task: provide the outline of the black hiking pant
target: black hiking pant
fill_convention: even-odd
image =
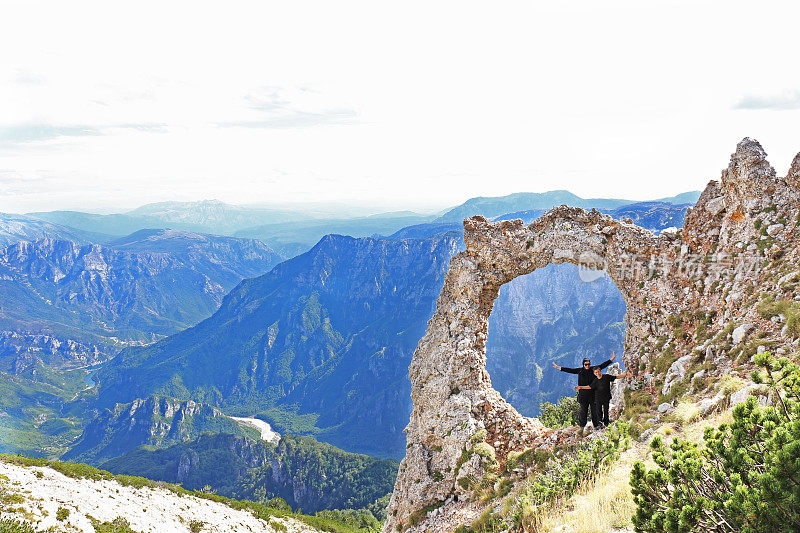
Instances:
[[[585,428],[587,421],[587,415],[590,408],[591,410],[591,417],[594,428],[598,426],[599,422],[596,404],[593,398],[584,398],[578,397],[579,404],[578,421],[581,428]]]
[[[598,421],[600,421],[604,426],[608,426],[610,423],[609,414],[609,410],[610,398],[605,400],[597,400],[595,403],[595,410],[597,414]],[[597,425],[595,423],[595,428]]]

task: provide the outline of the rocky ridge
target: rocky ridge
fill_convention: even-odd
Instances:
[[[626,301],[625,366],[636,374],[630,389],[654,405],[661,399],[667,413],[679,392],[705,398],[709,412],[722,404],[707,381],[725,373],[746,376],[753,353],[768,348],[780,354],[796,349],[800,332],[798,308],[800,274],[796,270],[800,193],[800,155],[796,157],[786,178],[777,176],[759,142],[747,138],[740,142],[719,182],[712,181],[687,215],[682,229],[656,235],[625,220],[619,221],[596,211],[563,206],[554,209],[527,226],[520,220],[491,223],[479,216],[464,220],[466,250],[452,258],[434,315],[415,352],[410,368],[413,410],[407,429],[407,452],[400,469],[384,530],[426,531],[425,515],[430,508],[445,514],[471,497],[469,479],[480,479],[492,471],[503,470],[508,452],[531,448],[550,449],[576,440],[575,431],[547,429],[538,420],[523,417],[493,389],[486,367],[485,349],[488,318],[501,285],[553,262],[606,270]]]
[[[217,433],[222,432],[237,435],[247,434],[238,422],[228,417],[219,410],[209,405],[188,400],[180,401],[165,397],[152,396],[145,399],[139,399],[127,404],[118,404],[112,409],[104,409],[87,426],[80,437],[61,459],[98,465],[105,460],[119,456],[141,445],[167,446],[171,444],[188,441],[206,432]]]

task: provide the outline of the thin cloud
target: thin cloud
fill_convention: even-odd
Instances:
[[[332,106],[325,99],[324,94],[307,87],[285,87],[263,86],[244,96],[244,106],[251,112],[252,118],[217,122],[217,127],[235,127],[273,129],[309,127],[323,125],[352,123],[357,115],[356,111],[342,106]]]
[[[109,127],[113,128],[132,129],[139,131],[154,133],[165,133],[169,132],[169,128],[167,124],[161,123],[127,123],[123,124],[116,124]]]
[[[800,109],[800,90],[794,90],[775,95],[747,95],[740,99],[738,103],[734,106],[734,109],[747,110],[793,110]]]
[[[46,80],[44,76],[38,74],[26,69],[17,68],[12,79],[14,83],[25,86],[42,86],[46,84]]]
[[[162,123],[127,123],[107,125],[102,127],[85,125],[54,125],[41,123],[43,124],[21,124],[5,126],[0,126],[0,144],[15,145],[54,140],[62,138],[71,138],[103,135],[109,133],[109,130],[117,128],[122,129],[131,129],[144,132],[155,133],[165,133],[169,131],[167,125]]]
[[[322,125],[343,124],[350,124],[354,122],[358,114],[352,110],[345,109],[341,110],[334,110],[318,113],[294,111],[262,119],[222,122],[215,124],[219,127],[230,127],[276,129],[309,127]]]
[[[8,143],[15,144],[51,140],[63,137],[80,137],[97,135],[101,134],[100,130],[94,127],[83,125],[55,126],[47,124],[26,124],[22,125],[0,126],[0,143]]]

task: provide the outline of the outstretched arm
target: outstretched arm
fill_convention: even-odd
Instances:
[[[578,390],[591,390],[592,388],[591,386],[587,385],[583,386],[576,386],[573,388],[577,391]]]
[[[561,366],[556,365],[553,363],[556,368],[563,372],[573,374],[577,374],[579,373],[581,369],[577,368],[559,367]]]

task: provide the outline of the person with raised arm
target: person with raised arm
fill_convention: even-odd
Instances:
[[[590,385],[582,386],[576,386],[575,388],[579,393],[583,390],[591,390],[594,394],[595,410],[600,420],[600,428],[606,427],[610,425],[609,412],[609,406],[612,395],[611,388],[613,381],[619,378],[633,377],[633,374],[629,371],[619,375],[602,374],[602,369],[596,366],[593,370],[594,378]]]
[[[578,392],[579,414],[578,412],[579,425],[582,429],[586,426],[587,420],[587,411],[591,408],[591,416],[594,429],[599,427],[600,422],[595,404],[594,392],[589,386],[594,378],[593,368],[589,358],[584,358],[582,368],[574,368],[562,367],[553,362],[553,366],[560,371],[578,375],[578,386],[582,388]],[[602,369],[611,364],[617,355],[614,350],[611,358],[596,367]]]

